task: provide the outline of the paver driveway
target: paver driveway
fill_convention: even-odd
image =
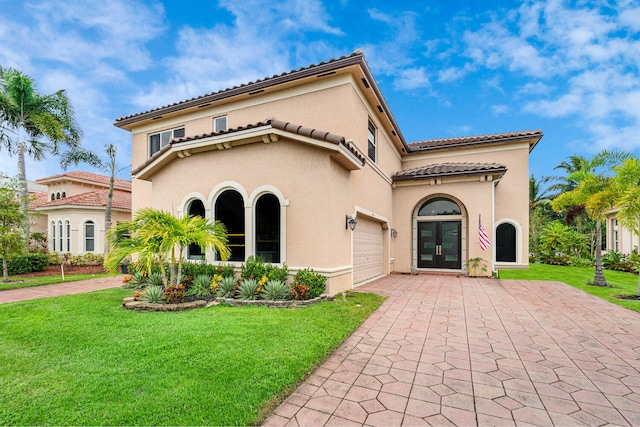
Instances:
[[[358,288],[390,297],[334,354],[271,415],[264,425],[515,425],[640,425],[640,314],[612,304],[561,283],[525,281],[509,281],[428,275],[410,276],[392,275]]]

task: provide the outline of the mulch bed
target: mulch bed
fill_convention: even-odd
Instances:
[[[93,266],[80,266],[64,265],[64,271],[65,275],[70,274],[90,274],[105,273],[104,269],[101,265]],[[34,272],[23,274],[16,275],[10,276],[13,278],[27,278],[32,277],[53,276],[61,274],[61,267],[59,266],[49,265],[44,271]]]
[[[614,295],[614,297],[618,299],[629,300],[640,300],[640,295]]]

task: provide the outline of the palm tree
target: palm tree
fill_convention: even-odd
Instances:
[[[619,210],[617,214],[621,224],[631,232],[640,235],[640,159],[634,157],[626,160],[622,165],[618,166],[614,169],[616,174],[613,178],[613,185],[618,195],[617,204]],[[640,296],[640,275],[639,273],[637,295]]]
[[[596,221],[595,272],[593,284],[599,286],[608,286],[603,273],[602,256],[602,231],[601,226],[607,211],[611,210],[616,204],[616,194],[612,186],[612,178],[609,176],[613,166],[628,157],[626,153],[604,151],[581,163],[581,168],[571,173],[567,178],[567,182],[573,182],[577,183],[576,187],[557,196],[552,203],[552,207],[557,211],[569,210],[583,206],[589,218]]]
[[[14,69],[0,69],[0,148],[4,148],[10,155],[18,155],[18,177],[21,187],[21,201],[24,214],[28,215],[29,204],[25,163],[25,155],[39,161],[45,159],[47,154],[59,154],[60,145],[67,145],[72,151],[80,147],[81,131],[76,123],[73,109],[65,91],[61,90],[49,95],[42,95],[36,91],[33,79]],[[24,229],[25,241],[28,242],[29,230],[29,222],[25,221]]]
[[[115,273],[122,260],[128,256],[134,257],[143,270],[150,274],[153,267],[159,265],[166,284],[179,284],[182,279],[182,255],[187,247],[191,244],[198,244],[203,252],[210,248],[218,252],[223,260],[229,259],[230,251],[227,245],[226,231],[223,224],[218,221],[211,222],[207,219],[197,216],[185,216],[178,218],[167,212],[150,208],[144,208],[137,212],[131,221],[123,222],[108,230],[107,238],[111,249],[108,253],[105,260],[105,268],[108,272]],[[165,262],[169,262],[169,279],[164,268]]]
[[[110,180],[108,193],[105,210],[105,230],[109,230],[111,226],[112,206],[113,192],[116,170],[116,147],[112,144],[105,144],[105,151],[109,159],[104,160],[94,153],[88,150],[81,149],[77,149],[66,152],[61,156],[61,166],[65,171],[71,164],[76,165],[81,162],[86,163],[104,172],[110,173]],[[108,251],[108,246],[105,244],[105,255]]]

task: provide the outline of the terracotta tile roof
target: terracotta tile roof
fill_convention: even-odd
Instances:
[[[31,199],[29,204],[29,208],[30,210],[34,210],[39,207],[45,203],[49,200],[49,196],[48,192],[44,191],[46,192],[41,192],[35,193],[35,199]]]
[[[435,150],[490,144],[496,143],[513,142],[525,139],[537,139],[530,148],[531,149],[543,135],[542,130],[525,131],[504,133],[452,138],[435,139],[409,143],[408,145],[410,152],[421,152]]]
[[[335,65],[346,66],[338,64],[348,59],[353,58],[361,59],[365,56],[361,50],[357,50],[350,54],[334,59],[285,72],[251,82],[213,92],[207,94],[142,112],[122,117],[117,118],[115,122],[116,126],[122,125],[132,121],[158,115],[175,111],[233,96],[258,90],[311,75],[326,71],[324,68],[331,68]]]
[[[83,181],[91,183],[103,185],[107,187],[109,186],[110,178],[109,176],[102,175],[89,172],[79,171],[74,171],[55,175],[38,179],[36,183],[55,183],[55,181],[67,179],[78,181]],[[131,181],[115,178],[114,182],[114,186],[126,189],[131,189]]]
[[[270,118],[265,121],[238,127],[219,132],[215,132],[172,139],[169,143],[139,166],[132,171],[132,175],[135,175],[152,163],[166,152],[173,146],[179,144],[227,134],[231,134],[246,130],[255,129],[263,127],[270,127],[310,138],[343,146],[357,158],[363,166],[365,163],[365,157],[348,141],[342,136],[328,132],[291,123],[273,118]]]
[[[50,201],[46,201],[38,206],[37,208],[41,210],[45,210],[49,208],[65,206],[74,207],[105,207],[108,194],[108,189],[104,189],[82,193],[76,195]],[[114,190],[112,201],[112,208],[117,209],[131,210],[131,192],[126,191]]]
[[[437,178],[453,176],[477,175],[493,173],[504,174],[507,170],[505,165],[493,163],[441,163],[400,171],[392,177],[394,181],[398,181]]]

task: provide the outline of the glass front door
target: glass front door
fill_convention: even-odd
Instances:
[[[461,269],[461,221],[429,221],[429,222],[418,222],[418,268]]]

